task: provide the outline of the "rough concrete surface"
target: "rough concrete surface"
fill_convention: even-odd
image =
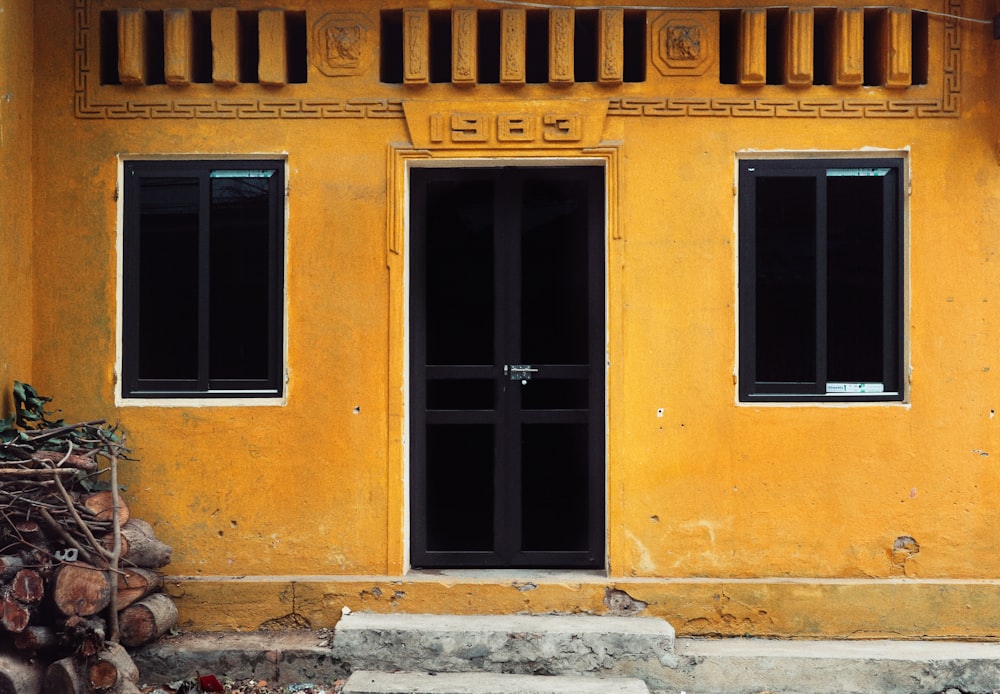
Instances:
[[[495,674],[491,673],[386,673],[371,671],[360,671],[352,674],[341,694],[649,694],[648,688],[641,680],[635,679],[562,676],[557,677]]]
[[[674,630],[666,621],[652,618],[575,615],[525,615],[473,616],[354,613],[341,618],[334,633],[333,654],[355,669],[374,670],[383,668],[445,672],[482,671],[518,674],[593,674],[618,675],[630,668],[673,666]]]
[[[790,693],[891,694],[935,694],[953,689],[964,694],[991,694],[1000,689],[1000,643],[869,641],[782,641],[758,639],[679,639],[677,643],[678,667],[672,671],[662,671],[647,680],[652,688],[702,694],[721,692],[728,694]]]
[[[276,683],[331,681],[346,676],[347,672],[333,656],[326,642],[328,637],[319,631],[293,631],[233,633],[189,633],[163,639],[133,651],[132,656],[139,668],[141,681],[150,684],[168,683],[202,674],[225,675],[234,678],[249,678]]]
[[[785,641],[754,639],[677,639],[674,668],[651,662],[631,663],[616,674],[642,678],[653,692],[699,694],[920,694],[993,694],[1000,691],[1000,643],[867,641]],[[331,682],[363,668],[355,666],[362,654],[342,653],[335,655],[328,644],[330,634],[313,631],[284,631],[280,632],[186,634],[165,639],[132,652],[144,683],[163,683],[208,673],[238,678],[264,679],[275,685],[302,682]],[[389,662],[371,669],[391,672],[396,667]],[[439,644],[441,650],[457,645]]]

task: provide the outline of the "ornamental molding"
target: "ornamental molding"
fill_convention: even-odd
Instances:
[[[327,82],[321,79],[307,85],[312,96],[292,96],[272,88],[257,88],[252,96],[236,96],[220,88],[217,96],[211,93],[183,94],[183,89],[159,86],[153,89],[101,86],[99,70],[99,12],[94,9],[92,0],[74,0],[74,114],[79,119],[340,119],[404,119],[403,98],[379,96],[377,84],[364,87],[376,93],[369,96],[325,97],[322,92]],[[962,31],[956,18],[942,17],[941,64],[928,85],[904,90],[873,89],[871,98],[851,89],[842,96],[836,90],[821,88],[805,89],[799,94],[768,94],[769,87],[757,88],[757,94],[740,93],[732,96],[610,96],[607,100],[609,117],[896,118],[928,118],[960,116]],[[353,13],[319,13],[312,41],[323,40],[318,70],[325,76],[356,74],[365,71],[365,52],[371,58],[376,50],[373,26],[364,15]],[[665,72],[696,73],[706,61],[708,48],[698,25],[682,17],[669,19],[657,25],[662,51],[649,56],[658,69]],[[942,0],[946,15],[961,15],[962,0]],[[477,101],[475,88],[464,88],[459,97],[473,106]],[[406,101],[422,100],[417,91],[406,95]],[[559,32],[555,32],[554,47],[559,49]],[[293,85],[300,94],[305,85]]]

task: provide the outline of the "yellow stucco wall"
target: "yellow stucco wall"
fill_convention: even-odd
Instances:
[[[31,378],[32,358],[33,295],[30,271],[32,263],[32,138],[33,78],[32,71],[24,68],[32,61],[33,3],[27,0],[0,3],[0,45],[4,46],[5,57],[0,63],[0,250],[0,263],[5,268],[0,274],[0,318],[5,326],[0,344],[0,379],[4,386],[0,399],[0,406],[6,413],[12,406],[9,384],[15,379],[26,380]]]
[[[603,114],[596,143],[615,172],[608,185],[618,238],[608,240],[608,576],[439,577],[405,572],[405,241],[399,178],[408,156],[484,158],[511,155],[499,148],[451,150],[417,148],[418,125],[398,111],[399,100],[467,110],[479,100],[601,102],[620,97],[713,96],[710,92],[793,101],[815,95],[844,99],[832,88],[721,88],[708,77],[667,79],[651,68],[646,84],[503,87],[381,86],[373,69],[356,77],[327,78],[311,66],[308,85],[99,87],[92,69],[81,87],[80,33],[95,41],[96,13],[112,2],[41,0],[34,4],[34,109],[19,103],[32,82],[7,58],[0,72],[15,98],[4,97],[0,236],[6,257],[31,258],[31,284],[23,267],[0,277],[0,313],[7,324],[0,352],[5,391],[16,377],[55,397],[67,418],[102,416],[122,422],[138,460],[121,470],[133,513],[147,519],[175,550],[168,572],[186,627],[221,629],[292,623],[333,624],[342,608],[417,611],[605,611],[606,588],[623,589],[686,633],[822,636],[995,636],[1000,573],[998,486],[998,266],[997,49],[986,24],[961,24],[959,108],[949,117],[894,117],[679,116]],[[907,200],[906,322],[908,402],[892,404],[753,406],[736,404],[735,158],[748,151],[858,152],[872,148],[906,157],[913,184]],[[262,154],[287,157],[287,403],[261,406],[115,406],[120,158]],[[366,117],[164,116],[143,101],[257,99],[374,98]],[[407,5],[358,1],[305,4],[309,27],[326,11],[359,12],[377,26],[379,8]],[[0,40],[26,35],[10,22],[30,22],[32,3],[5,3]],[[34,242],[24,228],[27,212],[7,204],[29,175]],[[11,327],[34,288],[32,341]],[[943,65],[941,19],[931,19],[932,64]],[[899,536],[915,537],[921,550],[907,559],[892,554]],[[847,96],[890,99],[914,93],[861,87]],[[992,8],[977,1],[952,4],[968,17],[989,18]],[[517,149],[520,157],[581,156],[583,150]],[[20,143],[33,123],[37,145],[9,144],[11,127]],[[949,88],[932,68],[931,97]]]

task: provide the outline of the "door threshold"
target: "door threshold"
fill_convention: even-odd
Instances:
[[[405,575],[406,580],[433,580],[443,578],[458,579],[470,579],[476,581],[550,581],[555,582],[566,581],[581,582],[579,581],[596,582],[608,580],[608,571],[597,569],[538,569],[510,568],[490,569],[456,568],[454,569],[410,569]]]

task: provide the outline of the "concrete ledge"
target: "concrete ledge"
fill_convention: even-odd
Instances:
[[[617,678],[610,679],[563,676],[554,677],[479,673],[385,673],[369,671],[360,671],[352,674],[343,690],[343,694],[649,694],[648,688],[641,680]]]
[[[489,573],[470,575],[412,574],[402,578],[389,576],[167,577],[168,591],[179,607],[181,629],[195,631],[243,631],[280,626],[286,628],[333,628],[345,605],[354,611],[471,614],[564,613],[615,614],[607,591],[621,591],[639,603],[638,615],[667,619],[680,636],[701,636],[834,639],[1000,639],[1000,580],[864,579],[674,579],[608,578],[587,573],[550,575]]]
[[[674,631],[666,621],[652,618],[577,615],[454,615],[352,613],[341,619],[334,632],[333,655],[358,670],[389,670],[447,672],[465,672],[476,671],[533,675],[621,675],[629,668],[639,671],[673,664]]]

